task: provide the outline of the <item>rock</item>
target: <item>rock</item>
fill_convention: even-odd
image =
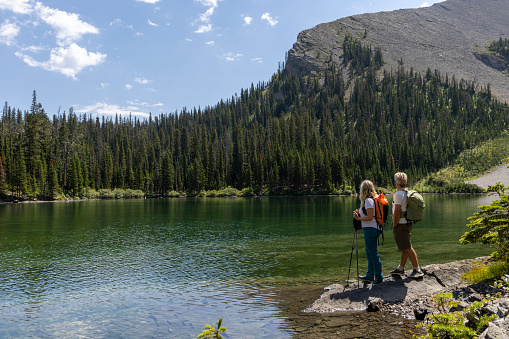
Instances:
[[[467,301],[471,303],[483,300],[483,298],[480,294],[476,293],[471,294],[468,298]]]
[[[449,311],[450,312],[454,312],[461,311],[467,308],[470,305],[467,302],[463,301],[459,301],[456,306],[452,307]]]
[[[501,299],[503,300],[499,300],[497,314],[500,318],[504,318],[508,316],[509,314],[509,301],[506,299]]]
[[[498,307],[492,304],[489,304],[482,307],[481,308],[481,312],[484,314],[497,314],[498,312]]]
[[[335,284],[327,287],[321,297],[305,309],[306,312],[325,312],[344,311],[365,310],[369,302],[378,298],[382,300],[381,306],[374,301],[370,309],[375,310],[377,305],[380,310],[408,318],[415,318],[414,309],[419,308],[433,309],[430,300],[437,292],[452,293],[454,297],[460,304],[464,308],[468,306],[467,299],[473,295],[473,299],[483,298],[479,291],[488,291],[493,294],[494,290],[490,289],[484,284],[477,284],[467,288],[466,283],[460,276],[473,265],[474,259],[440,265],[430,265],[422,268],[425,275],[422,281],[409,278],[395,280],[390,276],[385,278],[384,283],[375,285],[370,288],[363,286],[352,285],[346,286]]]
[[[413,312],[416,320],[420,320],[420,321],[424,320],[429,311],[427,308],[422,308],[424,307],[420,306],[416,308],[415,308]]]
[[[367,311],[370,312],[379,312],[383,304],[383,300],[381,298],[371,297],[368,300],[367,307]]]
[[[480,321],[480,315],[478,312],[474,312],[474,314],[470,313],[472,312],[467,312],[466,315],[467,320],[472,324],[477,325]],[[469,327],[473,327],[475,326],[471,326]]]
[[[509,321],[507,320],[501,319],[496,321],[489,323],[488,328],[477,338],[480,339],[498,339],[509,338]]]

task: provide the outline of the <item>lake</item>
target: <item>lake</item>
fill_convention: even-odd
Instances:
[[[196,338],[206,324],[214,324],[221,317],[226,328],[225,338],[292,338],[293,330],[286,320],[277,291],[300,286],[314,287],[346,282],[352,254],[351,279],[356,276],[356,255],[351,217],[359,202],[358,197],[264,197],[260,198],[191,198],[68,202],[0,205],[0,337],[5,338],[78,338]],[[481,245],[462,245],[457,241],[467,229],[468,218],[482,205],[488,204],[494,199],[486,195],[425,195],[426,208],[424,221],[417,223],[412,233],[412,240],[422,266],[491,254],[491,248]],[[399,264],[399,257],[390,228],[386,226],[385,242],[379,249],[385,275]],[[363,238],[360,233],[358,243],[359,273],[364,273],[366,266]]]

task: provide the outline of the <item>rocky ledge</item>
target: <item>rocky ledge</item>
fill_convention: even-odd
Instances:
[[[310,306],[306,308],[304,312],[329,312],[363,310],[370,311],[384,311],[407,318],[421,320],[434,309],[431,300],[434,295],[440,292],[447,293],[452,293],[454,299],[458,302],[458,307],[450,311],[462,310],[475,301],[479,301],[503,291],[484,283],[470,284],[460,276],[469,271],[476,263],[488,260],[487,256],[473,260],[466,260],[436,265],[430,265],[423,267],[424,277],[416,279],[407,277],[391,276],[385,278],[383,284],[369,285],[361,282],[345,285],[334,284],[325,288],[326,292]],[[503,297],[489,302],[482,310],[487,313],[497,314],[498,318],[494,320],[480,338],[504,338],[509,337],[509,299]]]

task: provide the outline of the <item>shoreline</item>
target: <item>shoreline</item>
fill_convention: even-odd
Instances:
[[[320,293],[320,289],[308,287],[307,290],[287,289],[289,300],[294,293],[292,304],[287,311],[288,324],[298,338],[352,338],[357,337],[377,339],[388,338],[409,339],[416,335],[424,335],[423,330],[416,327],[420,320],[433,311],[431,298],[438,293],[452,293],[454,299],[458,304],[456,310],[462,310],[475,301],[480,301],[488,297],[493,296],[502,291],[484,283],[470,284],[460,276],[477,264],[489,262],[490,256],[461,260],[441,264],[434,264],[421,267],[426,276],[418,279],[405,278],[390,276],[385,278],[382,284],[370,286],[361,282],[348,285],[333,284],[321,289],[321,295],[309,304],[310,299]],[[487,308],[500,310],[509,304],[509,300],[504,297],[491,301]],[[497,327],[509,312],[509,308],[506,313],[498,314],[499,318],[493,327]]]
[[[34,200],[19,200],[8,201],[0,200],[0,205],[5,204],[21,204],[44,203],[66,203],[90,201],[104,201],[127,200],[163,199],[195,199],[218,198],[282,198],[315,197],[339,197],[358,196],[358,194],[332,194],[328,195],[322,194],[310,195],[260,195],[238,196],[184,196],[186,195],[178,196],[161,196],[147,197],[125,198],[107,198],[103,199],[99,198],[92,198],[88,199],[86,198],[74,199]],[[476,193],[450,192],[451,193],[435,193],[419,192],[423,195],[466,195],[468,194],[477,195],[490,194],[486,192]],[[395,193],[389,192],[384,192],[385,195],[392,195]]]
[[[383,305],[380,309],[409,319],[413,318],[417,300],[420,307],[431,308],[430,299],[439,292],[447,293],[448,291],[457,290],[475,285],[468,282],[461,275],[471,271],[472,267],[481,263],[486,263],[490,260],[489,256],[472,259],[460,260],[442,264],[433,264],[421,267],[425,276],[417,279],[408,278],[408,274],[412,271],[406,271],[407,275],[403,277],[390,275],[385,277],[383,283],[372,286],[362,282],[353,283],[349,285],[333,284],[324,288],[325,292],[311,305],[303,311],[322,313],[341,311],[365,311],[371,299],[376,298],[383,300]]]

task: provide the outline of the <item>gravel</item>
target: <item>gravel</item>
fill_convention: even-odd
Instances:
[[[495,185],[496,183],[500,183],[504,185],[509,187],[509,166],[505,164],[500,166],[494,170],[483,176],[477,179],[469,181],[466,181],[466,183],[478,185],[480,187],[487,189],[489,185]]]

